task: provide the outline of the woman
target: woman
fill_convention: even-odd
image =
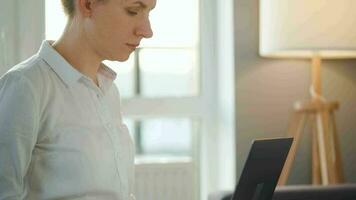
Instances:
[[[68,23],[60,39],[56,41],[44,41],[38,53],[9,70],[0,80],[0,199],[98,199],[102,200],[111,199],[119,200],[133,199],[134,148],[126,127],[122,122],[117,87],[112,83],[116,76],[112,70],[101,63],[104,60],[126,61],[143,38],[150,38],[152,34],[149,19],[149,13],[155,5],[156,0],[62,0],[65,12],[68,16]]]

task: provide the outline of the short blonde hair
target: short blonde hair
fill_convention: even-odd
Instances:
[[[75,10],[74,0],[61,0],[65,14],[70,18],[72,18],[74,14]]]
[[[64,11],[66,15],[70,18],[72,18],[74,16],[75,12],[75,3],[74,1],[76,0],[61,0],[63,8]],[[101,2],[105,2],[108,0],[96,0]]]

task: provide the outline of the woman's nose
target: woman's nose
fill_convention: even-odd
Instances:
[[[136,35],[137,35],[144,38],[151,38],[153,36],[153,32],[151,27],[150,20],[148,19],[144,21],[136,30]]]

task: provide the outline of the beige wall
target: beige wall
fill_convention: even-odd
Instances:
[[[307,100],[309,96],[308,92],[310,73],[309,60],[277,59],[267,59],[259,57],[258,53],[259,23],[259,17],[258,13],[259,5],[259,0],[235,0],[235,42],[236,104],[237,176],[241,175],[240,174],[249,149],[251,140],[255,138],[263,138],[285,136],[292,105],[297,100]],[[356,60],[334,60],[334,61],[323,61],[322,81],[323,93],[326,98],[330,100],[337,100],[341,103],[341,107],[336,113],[338,129],[342,148],[342,156],[344,164],[345,175],[347,182],[356,182],[356,137]],[[305,131],[302,143],[296,157],[295,165],[292,170],[289,182],[291,184],[305,184],[310,182],[310,139],[308,133]]]

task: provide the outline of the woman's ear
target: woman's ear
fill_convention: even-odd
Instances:
[[[80,16],[86,17],[90,17],[92,14],[93,10],[93,6],[95,2],[95,0],[77,0],[77,5],[76,5],[78,12],[82,15]]]

